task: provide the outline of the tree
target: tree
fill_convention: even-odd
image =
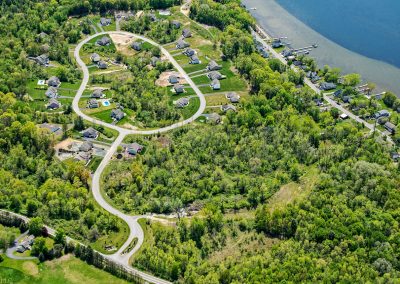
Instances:
[[[343,77],[343,84],[346,86],[351,86],[353,87],[360,83],[361,79],[361,78],[360,74],[354,73],[350,73],[352,74],[348,74],[344,76]]]
[[[43,222],[41,218],[39,217],[34,217],[36,218],[32,218],[29,223],[29,232],[35,236],[39,236],[42,234]]]
[[[47,252],[48,254],[48,249],[46,245],[46,239],[42,237],[36,237],[32,246],[31,253],[31,254],[35,256],[40,256],[38,255],[43,254],[46,258]]]
[[[66,244],[66,239],[65,234],[63,230],[59,230],[55,232],[57,233],[56,234],[54,240],[55,244],[59,244],[64,245]]]
[[[386,92],[383,97],[383,101],[388,107],[392,108],[394,105],[397,99],[397,96],[390,92]]]

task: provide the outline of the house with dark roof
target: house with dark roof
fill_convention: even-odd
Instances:
[[[176,44],[176,48],[178,49],[182,49],[186,48],[190,46],[191,45],[182,39],[179,39]]]
[[[186,28],[182,31],[182,36],[185,38],[191,37],[192,35],[190,29]]]
[[[90,141],[86,141],[82,143],[79,148],[79,151],[88,152],[92,150],[93,148],[93,143],[90,142]]]
[[[49,78],[47,82],[48,86],[51,86],[56,88],[60,86],[61,83],[58,77],[54,76],[53,76]]]
[[[400,159],[400,154],[396,152],[392,152],[391,154],[391,158],[396,162],[398,162]]]
[[[153,22],[157,21],[157,18],[155,14],[154,13],[150,13],[149,16],[152,22],[153,20]]]
[[[213,90],[219,90],[221,87],[220,81],[218,79],[214,79],[214,81],[213,79],[210,85]]]
[[[198,57],[197,55],[192,55],[190,58],[189,63],[192,64],[200,64],[201,62]]]
[[[135,142],[136,143],[132,143],[126,146],[126,150],[128,154],[133,155],[133,156],[138,154],[142,151],[144,147],[141,145]]]
[[[272,42],[271,46],[274,48],[279,48],[283,46],[283,44],[281,40],[280,39],[276,39]]]
[[[392,123],[388,121],[388,122],[385,123],[384,126],[387,131],[391,134],[393,134],[391,135],[395,134],[396,130],[396,125],[395,125]]]
[[[45,93],[46,97],[51,98],[57,98],[58,96],[58,92],[57,88],[50,86],[46,91]]]
[[[175,84],[179,83],[179,81],[178,77],[174,75],[170,75],[168,81],[169,79],[169,83],[171,84]]]
[[[389,117],[390,115],[389,111],[385,110],[382,110],[378,111],[378,112],[374,114],[375,119],[378,119],[382,117]]]
[[[111,41],[109,37],[105,36],[104,35],[101,39],[97,40],[97,42],[96,43],[101,46],[106,46],[111,44]]]
[[[212,113],[207,116],[207,120],[216,124],[219,124],[221,121],[221,116],[219,114],[215,113]]]
[[[131,46],[132,48],[133,49],[137,51],[141,51],[142,47],[142,42],[134,41],[136,42],[133,42]]]
[[[125,115],[124,112],[123,112],[119,109],[113,109],[111,113],[111,118],[112,118],[117,121],[118,121],[124,118]]]
[[[283,50],[281,54],[282,54],[282,56],[286,57],[293,56],[293,51],[289,49],[284,49],[286,50]]]
[[[99,105],[98,101],[94,98],[90,99],[89,99],[87,103],[87,108],[93,109],[94,108],[98,108],[99,106]]]
[[[175,84],[173,88],[176,94],[184,93],[184,86],[180,84]]]
[[[104,17],[100,18],[100,24],[103,26],[107,26],[111,24],[112,22],[113,21],[109,18],[105,18]]]
[[[322,90],[326,91],[335,89],[337,86],[336,84],[328,82],[322,82],[319,87]]]
[[[216,71],[222,69],[222,66],[217,63],[216,61],[212,60],[208,63],[207,68],[207,70],[210,71]]]
[[[99,133],[94,128],[90,127],[88,128],[82,132],[83,137],[87,138],[96,139],[98,137]]]
[[[103,90],[101,89],[95,89],[91,95],[92,98],[97,98],[97,99],[105,97],[104,93],[103,95]]]
[[[187,98],[181,98],[177,100],[176,103],[176,107],[181,108],[183,108],[189,105],[189,99]]]
[[[352,100],[350,96],[343,96],[342,99],[343,102],[346,103],[350,103]]]
[[[190,57],[191,56],[195,55],[196,53],[196,51],[194,49],[188,48],[184,51],[183,50],[183,54]]]
[[[231,104],[226,104],[221,106],[221,110],[224,112],[232,111],[236,112],[237,111],[235,106]]]
[[[208,73],[207,76],[210,80],[218,79],[219,80],[223,78],[221,73],[217,71],[212,71]]]
[[[36,63],[38,63],[40,65],[44,66],[48,66],[49,64],[49,59],[48,55],[44,54],[40,55],[35,58]]]
[[[179,29],[181,25],[181,23],[180,22],[176,20],[172,20],[171,23],[171,24],[175,29]]]
[[[108,68],[108,64],[104,61],[99,61],[97,65],[99,69],[107,69]]]
[[[156,67],[157,63],[162,61],[161,60],[159,57],[157,57],[153,56],[151,59],[150,64],[154,67]]]
[[[230,92],[226,94],[226,98],[232,103],[238,103],[240,99],[240,97],[237,93],[233,92]]]
[[[50,98],[48,103],[47,106],[48,109],[54,109],[52,110],[60,108],[61,106],[60,102],[58,101],[54,98]]]
[[[92,62],[97,64],[101,59],[100,55],[96,53],[92,53],[94,54],[91,54],[90,58]]]
[[[269,53],[267,49],[262,45],[258,45],[260,46],[257,46],[257,50],[262,57],[265,58],[269,58]]]

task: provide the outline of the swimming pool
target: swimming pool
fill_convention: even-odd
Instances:
[[[110,104],[111,103],[107,100],[106,100],[102,102],[103,106],[109,106]]]

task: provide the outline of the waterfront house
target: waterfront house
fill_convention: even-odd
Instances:
[[[320,85],[320,89],[324,91],[326,91],[336,89],[337,85],[336,87],[336,84],[328,82],[322,82]]]
[[[101,39],[97,40],[97,42],[96,43],[101,46],[106,46],[111,44],[111,41],[109,37],[105,36],[104,35]]]
[[[98,136],[98,130],[97,132],[94,128],[90,127],[88,128],[82,132],[83,137],[86,138],[96,139]]]
[[[218,79],[219,80],[223,78],[221,73],[217,71],[212,71],[208,73],[207,76],[210,80]]]
[[[58,92],[57,88],[50,86],[45,93],[45,95],[49,98],[56,98],[58,96]]]
[[[190,46],[191,45],[182,39],[179,39],[176,44],[176,48],[179,49],[183,49]]]
[[[52,110],[60,108],[61,105],[59,101],[58,101],[54,98],[50,98],[48,103],[47,106],[48,109],[52,109]]]
[[[200,64],[201,62],[198,57],[197,55],[192,55],[190,58],[190,59],[189,63],[192,64]]]
[[[189,105],[189,99],[187,98],[180,98],[180,99],[176,101],[176,107],[180,108],[187,107],[185,106]]]
[[[99,61],[98,64],[97,63],[99,69],[107,69],[108,67],[107,63],[104,61]]]
[[[293,56],[293,51],[289,49],[284,49],[286,50],[283,50],[281,54],[282,54],[283,57],[288,57]]]
[[[180,84],[175,84],[173,88],[176,94],[179,94],[184,92],[184,86]]]
[[[237,93],[233,92],[230,92],[226,94],[226,98],[232,103],[238,103],[240,99],[240,97]]]
[[[190,29],[187,28],[182,31],[182,36],[185,38],[191,37],[192,35]]]
[[[170,75],[169,78],[169,83],[171,84],[175,84],[179,83],[179,81],[178,77],[174,75]]]
[[[272,42],[271,46],[274,48],[279,48],[283,46],[284,46],[281,40],[280,39],[276,39]]]
[[[100,55],[96,53],[92,53],[90,58],[92,62],[97,64],[101,59]]]
[[[142,42],[133,42],[131,46],[134,50],[139,51],[141,51],[142,47]]]
[[[232,111],[236,112],[237,111],[235,106],[231,104],[225,104],[221,106],[221,110],[224,112]]]
[[[220,82],[218,79],[214,79],[214,81],[213,79],[210,85],[213,90],[220,90],[221,87]]]
[[[111,113],[111,118],[112,118],[117,121],[118,121],[124,118],[125,114],[119,109],[113,109]]]
[[[216,71],[222,69],[222,66],[217,63],[216,61],[212,60],[208,63],[207,68],[207,70],[210,71]]]
[[[103,90],[101,89],[95,89],[91,95],[92,98],[97,98],[97,99],[105,97],[104,93],[103,95]]]
[[[87,107],[91,109],[96,108],[100,107],[99,106],[99,105],[98,101],[94,98],[90,99],[89,98],[87,105]]]
[[[47,82],[48,86],[51,86],[56,88],[60,86],[61,83],[58,77],[54,76],[53,76],[49,78]]]
[[[388,122],[385,123],[384,126],[387,131],[391,134],[393,134],[391,135],[395,134],[396,130],[396,125],[395,125],[392,123],[388,121]]]
[[[103,26],[107,26],[111,24],[112,22],[113,21],[109,18],[102,18],[104,17],[100,18],[100,24]]]

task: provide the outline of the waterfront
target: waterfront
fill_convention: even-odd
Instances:
[[[267,32],[273,36],[287,36],[289,41],[293,47],[300,47],[316,43],[320,46],[309,55],[317,59],[319,66],[328,65],[341,68],[344,73],[356,72],[361,74],[364,82],[375,82],[378,86],[377,90],[390,90],[400,95],[400,86],[399,82],[400,74],[400,69],[385,62],[367,57],[352,51],[341,46],[320,34],[298,19],[291,14],[273,0],[243,0],[243,2],[248,8],[255,7],[258,9],[250,11],[259,23]]]

